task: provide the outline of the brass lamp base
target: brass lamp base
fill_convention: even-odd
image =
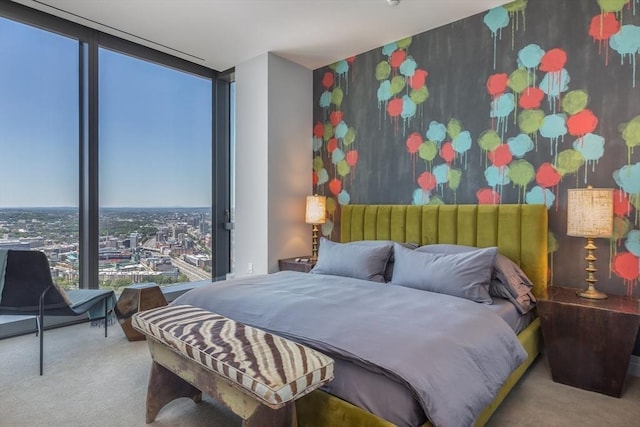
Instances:
[[[588,289],[576,292],[577,295],[583,298],[593,299],[604,300],[602,299],[607,299],[607,295],[604,293],[597,290],[592,286],[589,286]]]

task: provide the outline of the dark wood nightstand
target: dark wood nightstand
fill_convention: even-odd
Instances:
[[[538,298],[537,310],[540,317],[545,348],[554,381],[588,390],[602,393],[620,398],[627,373],[631,354],[640,325],[640,301],[633,298],[610,295],[604,300],[594,300],[578,297],[575,288],[549,287],[544,294]]]
[[[290,258],[284,259],[279,259],[278,263],[280,271],[289,270],[291,271],[308,272],[316,265],[316,261],[311,261],[309,256],[305,256],[303,257]]]

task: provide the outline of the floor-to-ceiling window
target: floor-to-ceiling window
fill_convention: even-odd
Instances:
[[[79,201],[78,195],[79,139],[79,115],[78,104],[79,56],[77,40],[0,17],[0,248],[41,250],[47,254],[55,281],[65,287],[77,287],[78,283]]]
[[[55,279],[64,286],[119,288],[132,283],[152,281],[161,284],[222,278],[229,270],[229,232],[220,213],[229,210],[229,178],[219,174],[229,170],[229,83],[215,79],[217,72],[12,3],[0,3],[0,248],[33,249],[47,252]]]

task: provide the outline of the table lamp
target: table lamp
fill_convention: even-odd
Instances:
[[[313,224],[312,252],[311,261],[317,261],[318,245],[318,224],[323,224],[326,220],[326,196],[312,195],[314,196],[307,196],[306,201],[305,222],[309,224]]]
[[[595,249],[594,238],[609,238],[613,233],[613,189],[596,189],[589,186],[585,189],[568,189],[567,223],[567,236],[585,237],[587,241],[585,248],[587,252],[586,258],[588,275],[586,279],[589,288],[576,292],[580,297],[592,299],[606,299],[607,295],[595,289],[596,279],[594,275],[596,269],[594,265],[596,258],[594,254]]]

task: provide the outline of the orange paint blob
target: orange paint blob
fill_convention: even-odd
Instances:
[[[579,112],[571,116],[567,120],[567,126],[569,134],[575,136],[583,136],[588,133],[593,132],[597,126],[598,122],[598,119],[591,110],[585,108]]]
[[[455,152],[451,143],[452,142],[447,142],[442,145],[442,146],[439,154],[441,158],[445,160],[446,163],[451,164],[455,157]]]
[[[513,157],[507,144],[500,144],[495,150],[491,151],[487,154],[488,158],[494,166],[499,167],[506,166],[511,162]]]
[[[407,151],[412,154],[417,153],[420,147],[423,142],[423,140],[421,136],[418,132],[414,132],[407,138],[406,143]]]
[[[476,196],[479,204],[498,204],[500,201],[500,194],[494,190],[490,188],[484,188],[476,191]]]
[[[318,138],[322,138],[324,134],[324,126],[322,123],[318,122],[314,127],[313,132],[314,137]]]
[[[325,89],[328,89],[332,87],[334,83],[334,77],[333,72],[327,71],[323,76],[322,80],[322,84]]]
[[[536,173],[536,183],[543,188],[547,188],[552,187],[558,185],[561,179],[561,175],[557,171],[550,163],[546,162],[546,163],[541,164]]]
[[[338,147],[338,142],[336,138],[330,138],[327,144],[327,149],[328,153],[333,153]]]
[[[394,98],[389,101],[387,107],[387,113],[388,113],[390,117],[397,117],[401,115],[403,105],[402,103],[402,99],[398,98]]]
[[[329,188],[332,194],[336,196],[341,192],[342,188],[342,183],[339,179],[335,178],[331,180],[329,184]]]
[[[631,211],[632,207],[628,195],[623,191],[615,189],[614,192],[614,214],[619,217],[623,217],[629,215]]]
[[[536,87],[529,87],[520,94],[518,102],[519,107],[523,109],[535,109],[539,108],[545,95],[543,91]]]
[[[541,60],[540,69],[541,71],[550,72],[557,72],[563,69],[567,59],[567,55],[565,51],[558,48],[554,48],[545,53]]]
[[[343,112],[341,111],[332,111],[330,115],[330,119],[331,123],[334,127],[338,125],[342,120],[343,116]]]
[[[494,74],[488,77],[486,85],[487,90],[490,95],[494,98],[504,93],[507,87],[508,79],[508,75],[505,73],[497,73],[499,74]]]
[[[593,40],[608,40],[613,35],[620,31],[620,22],[618,22],[614,13],[608,12],[607,13],[595,15],[592,19],[589,28],[589,35],[595,39]]]
[[[430,191],[434,188],[435,188],[436,183],[436,179],[434,175],[427,171],[425,171],[418,177],[417,182],[420,187],[421,188],[425,191]]]
[[[351,150],[346,153],[346,161],[349,166],[354,167],[356,164],[358,160],[358,154],[357,150]]]
[[[629,280],[637,280],[640,276],[640,259],[631,253],[627,252],[619,253],[614,257],[612,263],[612,270],[615,274],[624,279]]]
[[[425,70],[420,69],[416,69],[413,75],[409,79],[409,84],[411,88],[412,89],[416,90],[421,88],[425,85],[427,76],[428,76],[428,72]]]
[[[390,65],[394,68],[398,68],[406,58],[406,52],[403,50],[397,50],[392,53],[389,61]]]

